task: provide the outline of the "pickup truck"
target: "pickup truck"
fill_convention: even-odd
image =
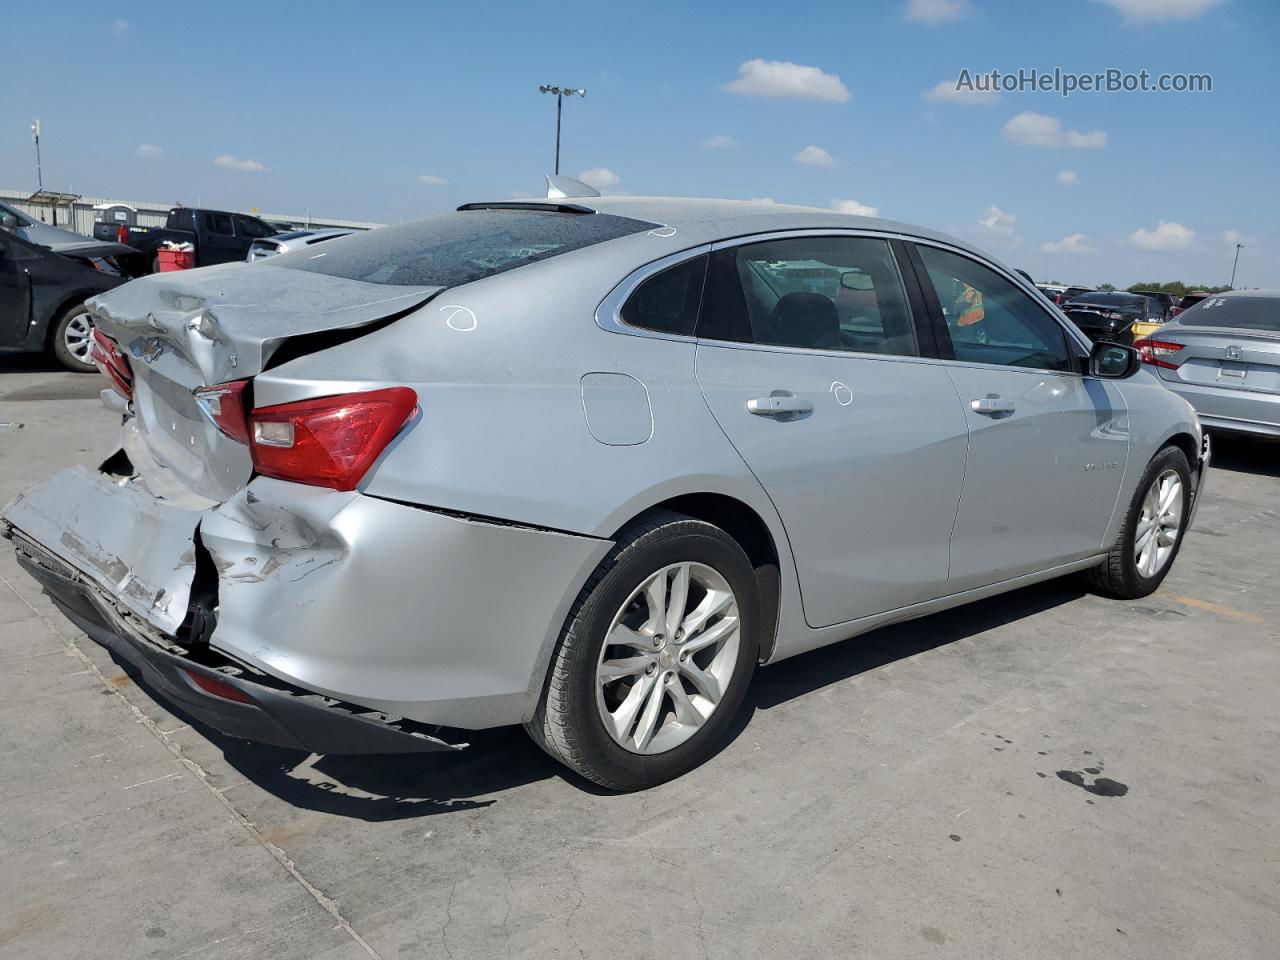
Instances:
[[[182,207],[169,210],[165,227],[126,226],[107,222],[94,223],[94,239],[127,244],[144,254],[152,272],[158,272],[158,249],[163,241],[188,242],[194,245],[196,267],[245,260],[250,246],[255,240],[275,235],[278,231],[260,219],[240,213]]]

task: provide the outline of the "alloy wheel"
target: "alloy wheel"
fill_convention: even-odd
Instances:
[[[77,360],[85,364],[92,364],[90,353],[92,342],[93,322],[88,312],[82,312],[70,318],[63,332],[63,338],[67,351]]]
[[[642,581],[614,616],[602,648],[596,672],[596,700],[602,722],[614,741],[631,752],[648,755],[663,753],[683,744],[701,728],[720,704],[732,678],[738,656],[740,620],[738,602],[725,577],[707,564],[689,562],[667,565]]]
[[[1152,578],[1168,564],[1176,545],[1182,522],[1183,508],[1183,485],[1179,474],[1173,470],[1166,470],[1155,478],[1144,497],[1134,535],[1134,555],[1138,573],[1145,578]]]

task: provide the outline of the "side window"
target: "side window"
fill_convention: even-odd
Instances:
[[[628,325],[664,333],[687,335],[693,334],[701,300],[708,257],[703,255],[673,266],[643,281],[630,296],[621,310],[621,319]]]
[[[229,215],[217,213],[203,213],[205,230],[212,234],[229,236],[233,235],[232,225],[232,221]]]
[[[965,257],[921,244],[917,247],[941,306],[957,361],[1064,371],[1076,369],[1063,329],[1029,297],[1010,282],[989,269]]]
[[[251,217],[237,217],[238,225],[242,236],[255,239],[274,235],[275,231],[262,221]]]
[[[702,338],[824,350],[916,356],[918,347],[903,286],[888,241],[858,237],[801,237],[745,244],[717,251],[712,256],[698,335]]]

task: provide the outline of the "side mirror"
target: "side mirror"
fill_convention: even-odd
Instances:
[[[873,289],[873,284],[871,278],[866,274],[860,271],[846,271],[841,273],[840,278],[840,286],[846,289],[858,291],[864,291]]]
[[[1089,359],[1089,372],[1093,377],[1109,379],[1123,379],[1131,377],[1140,369],[1141,361],[1139,354],[1134,348],[1111,342],[1099,342],[1094,344]]]
[[[0,228],[11,230],[16,230],[19,226],[17,217],[10,213],[4,212],[0,214]]]

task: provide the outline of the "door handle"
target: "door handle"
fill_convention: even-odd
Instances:
[[[989,396],[972,400],[970,406],[976,413],[988,415],[1012,414],[1016,409],[1014,402],[995,395]]]
[[[747,408],[750,413],[761,416],[779,416],[794,415],[812,412],[814,403],[806,399],[792,396],[769,396],[749,399],[747,403]]]

